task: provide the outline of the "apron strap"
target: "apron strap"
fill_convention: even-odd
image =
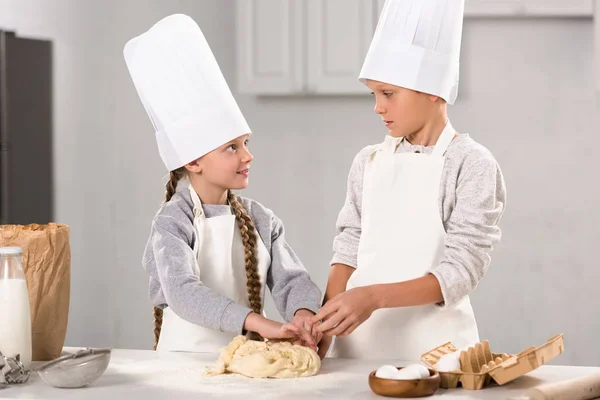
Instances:
[[[396,150],[399,144],[403,141],[404,137],[394,137],[388,134],[387,136],[386,134],[384,141],[377,147],[379,148],[374,151],[382,150],[381,151],[393,154]]]
[[[452,125],[449,120],[448,121],[445,127],[437,141],[433,151],[432,156],[442,157],[453,139],[456,133]],[[384,140],[378,147],[371,155],[377,151],[381,151],[394,154],[398,146],[406,137],[393,137],[387,134]]]
[[[195,219],[196,218],[200,217],[205,215],[204,214],[201,201],[198,195],[193,187],[191,183],[189,183],[188,187],[190,192],[191,198],[194,206],[193,210]]]
[[[200,217],[204,217],[204,213],[201,200],[193,187],[191,183],[189,183],[188,188],[189,189],[191,198],[194,206],[193,211],[196,218]],[[227,201],[227,205],[230,205],[228,199]],[[229,211],[231,212],[232,215],[233,211]]]
[[[432,153],[433,157],[434,156],[442,157],[450,144],[456,133],[452,125],[448,119],[447,124],[439,137]]]

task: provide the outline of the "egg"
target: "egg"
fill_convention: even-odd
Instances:
[[[391,365],[384,365],[380,367],[379,367],[376,372],[376,377],[387,379],[398,379],[396,378],[399,372],[397,368]]]
[[[395,379],[404,380],[410,380],[421,379],[422,375],[421,374],[418,370],[411,368],[405,368],[407,367],[400,369],[397,374]]]
[[[425,378],[430,376],[429,370],[424,366],[420,364],[412,364],[399,370],[395,367],[391,365],[384,365],[378,368],[375,374],[379,378],[399,380],[409,380],[420,379]]]
[[[454,371],[462,369],[461,368],[459,357],[460,357],[460,351],[455,351],[457,352],[450,353],[443,356],[439,359],[436,365],[436,369],[441,372],[449,372]]]
[[[419,374],[418,378],[414,378],[417,379],[426,378],[430,376],[430,374],[428,368],[421,364],[411,364],[401,370],[407,370],[414,371]]]

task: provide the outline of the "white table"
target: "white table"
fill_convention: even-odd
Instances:
[[[385,360],[375,361],[325,358],[320,373],[315,377],[283,380],[267,379],[251,379],[233,375],[206,377],[201,373],[217,358],[217,354],[168,353],[140,350],[113,350],[110,364],[106,372],[94,383],[86,388],[74,389],[59,389],[48,386],[34,373],[25,385],[13,385],[0,390],[0,399],[61,399],[112,400],[135,399],[146,400],[171,398],[200,400],[210,398],[255,400],[272,399],[384,399],[371,392],[368,383],[368,374],[381,365],[390,362]],[[543,366],[529,374],[503,386],[492,386],[479,391],[469,391],[461,388],[448,390],[439,389],[433,397],[449,400],[456,399],[505,399],[523,394],[527,388],[543,383],[569,379],[600,371],[600,368],[556,366]],[[76,352],[77,348],[66,348],[66,352]],[[392,363],[401,366],[407,363]]]

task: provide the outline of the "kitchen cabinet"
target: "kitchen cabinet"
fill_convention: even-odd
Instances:
[[[367,89],[356,79],[370,43],[378,17],[377,4],[374,0],[237,0],[237,76],[239,92],[261,95],[294,94],[341,94],[368,93]]]
[[[357,78],[370,45],[378,17],[372,0],[307,0],[307,55],[306,60],[307,76],[305,90],[310,93],[325,94],[339,94],[366,93],[367,89]]]
[[[240,0],[236,2],[237,10],[237,38],[236,43],[238,88],[240,92],[259,94],[281,94],[301,92],[304,88],[303,51],[305,33],[303,25],[304,5],[303,1],[291,0]]]
[[[377,20],[378,20],[386,0],[374,0],[376,1],[377,15]]]
[[[513,16],[536,17],[592,16],[593,12],[593,0],[465,0],[465,17],[490,16]]]
[[[369,92],[357,79],[370,43],[385,0],[238,0],[236,4],[237,24],[237,88],[239,92],[257,95],[336,95],[365,94]],[[600,0],[465,0],[465,18],[500,17],[504,18],[525,17],[594,17],[595,52],[597,61],[596,86],[600,91]]]
[[[600,0],[595,0],[594,7],[594,44],[595,66],[595,71],[596,75],[595,77],[596,85],[595,85],[597,94],[600,94]]]

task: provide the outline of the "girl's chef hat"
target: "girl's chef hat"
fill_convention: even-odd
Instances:
[[[127,66],[140,98],[154,127],[160,156],[169,171],[179,168],[237,137],[252,133],[228,86],[213,54],[200,28],[190,17],[180,14],[175,14],[160,20],[146,32],[132,39],[125,45],[124,55]]]

